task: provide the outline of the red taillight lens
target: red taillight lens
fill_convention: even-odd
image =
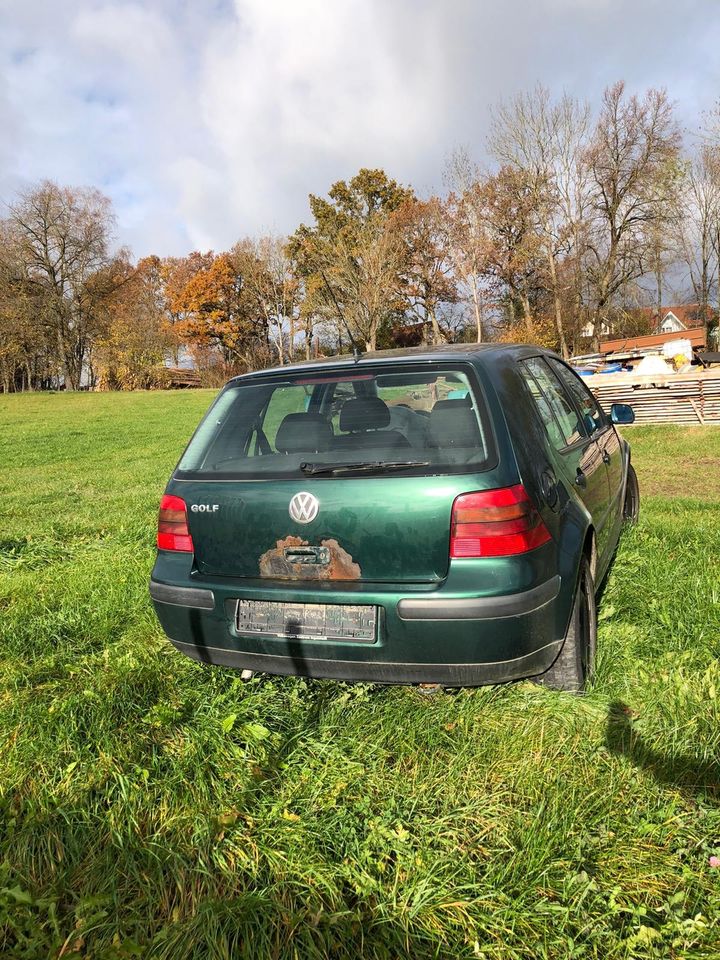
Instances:
[[[157,547],[164,550],[186,552],[194,552],[192,539],[188,528],[186,504],[181,498],[170,495],[164,495],[161,501],[158,520]]]
[[[550,534],[523,486],[519,484],[511,487],[466,494],[457,497],[453,504],[451,524],[450,556],[454,558],[511,556],[527,552],[551,540]]]

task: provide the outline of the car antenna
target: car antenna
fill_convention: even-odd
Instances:
[[[340,316],[351,342],[353,358],[357,361],[361,358],[363,353],[356,341],[352,333],[337,299],[334,292],[327,279],[324,270],[319,268],[320,274]]]

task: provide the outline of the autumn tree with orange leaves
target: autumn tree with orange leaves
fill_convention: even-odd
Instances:
[[[446,336],[441,329],[440,315],[443,308],[456,304],[460,297],[457,280],[453,268],[451,226],[446,205],[437,197],[433,196],[427,201],[409,200],[402,204],[393,215],[392,221],[404,243],[404,253],[400,270],[400,289],[412,313],[432,331],[432,341],[437,344],[445,341]]]
[[[170,302],[179,319],[175,324],[175,333],[190,349],[202,353],[213,348],[218,352],[223,369],[227,371],[247,369],[266,364],[268,360],[267,323],[258,310],[236,258],[230,252],[213,256],[210,264],[198,269]]]

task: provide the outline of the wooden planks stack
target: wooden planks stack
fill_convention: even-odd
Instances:
[[[199,376],[194,370],[190,369],[174,367],[169,367],[167,370],[167,385],[171,388],[177,389],[184,388],[196,388],[201,386],[201,382]]]
[[[720,368],[682,374],[654,375],[635,375],[631,373],[599,374],[587,379],[586,383],[607,412],[612,403],[626,403],[632,406],[638,423],[720,424]]]

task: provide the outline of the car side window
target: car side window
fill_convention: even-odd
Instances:
[[[586,433],[573,405],[560,384],[550,371],[541,358],[536,357],[520,362],[520,370],[533,397],[540,415],[545,425],[552,444],[558,451],[577,442],[585,437]]]
[[[548,357],[547,361],[574,399],[581,412],[587,431],[590,435],[606,426],[606,419],[597,402],[579,376],[558,360]]]

